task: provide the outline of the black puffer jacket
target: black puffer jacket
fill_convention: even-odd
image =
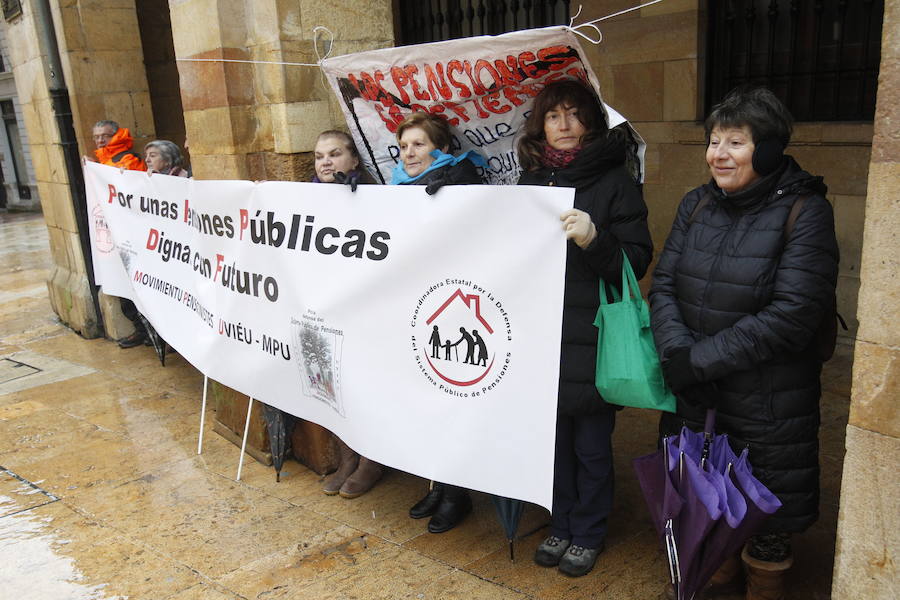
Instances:
[[[788,156],[782,169],[744,192],[725,197],[713,182],[689,192],[683,199],[653,277],[651,292],[652,324],[657,348],[664,361],[681,348],[690,347],[690,366],[699,382],[714,382],[718,390],[716,431],[729,434],[736,452],[749,444],[754,472],[785,504],[766,524],[766,532],[796,532],[805,530],[818,516],[818,437],[821,363],[811,345],[835,288],[838,260],[832,209],[825,197],[826,188],[820,178],[810,176]],[[663,415],[660,427],[663,434],[676,433],[683,423],[698,431],[703,427],[703,409],[678,402],[678,415]],[[807,195],[788,240],[785,236],[786,221],[796,198]],[[711,200],[690,220],[690,216],[705,193]]]
[[[576,188],[574,207],[588,213],[599,233],[588,248],[582,250],[573,241],[568,242],[566,265],[558,411],[562,414],[573,416],[589,414],[612,409],[601,398],[594,385],[598,329],[593,324],[599,304],[599,277],[617,286],[621,283],[622,252],[624,248],[637,278],[643,277],[652,257],[652,243],[647,224],[647,209],[637,185],[623,166],[625,158],[625,141],[615,134],[586,146],[567,168],[559,170],[545,168],[522,174],[518,185],[550,185]]]

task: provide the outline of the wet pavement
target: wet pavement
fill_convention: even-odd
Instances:
[[[235,480],[239,449],[212,432],[212,410],[207,411],[203,454],[196,455],[203,377],[179,356],[170,354],[163,369],[150,347],[121,350],[110,340],[86,340],[61,325],[50,308],[45,283],[50,266],[47,232],[40,215],[0,214],[0,597],[30,600],[366,599],[646,599],[658,598],[667,570],[630,466],[630,459],[655,449],[656,415],[646,411],[621,411],[615,434],[617,495],[606,549],[591,575],[574,580],[533,564],[529,558],[547,531],[548,512],[531,504],[524,510],[514,563],[487,495],[475,493],[475,512],[458,528],[440,535],[427,534],[424,522],[409,519],[406,511],[426,489],[423,479],[391,470],[373,491],[353,501],[321,494],[319,476],[290,460],[277,484],[272,470],[247,457],[241,482]],[[790,598],[805,600],[829,598],[844,439],[850,392],[850,351],[845,347],[825,368],[822,413],[823,516],[815,526],[795,540],[795,567],[790,576]]]

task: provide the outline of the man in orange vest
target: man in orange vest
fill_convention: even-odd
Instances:
[[[143,171],[147,170],[146,164],[138,154],[132,151],[133,141],[128,128],[120,128],[117,122],[109,120],[100,120],[93,126],[92,137],[96,148],[94,153],[98,162],[111,166],[134,170]],[[147,343],[149,339],[140,314],[133,302],[125,298],[120,298],[120,304],[123,314],[133,323],[135,330],[131,335],[121,338],[117,342],[121,348],[130,348]]]
[[[131,170],[146,171],[147,167],[143,159],[136,153],[132,151],[133,141],[128,128],[120,128],[117,122],[109,120],[101,120],[94,125],[92,137],[96,147],[94,153],[99,163]]]

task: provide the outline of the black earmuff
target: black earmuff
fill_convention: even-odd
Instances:
[[[754,152],[752,156],[752,166],[755,172],[763,177],[776,171],[782,163],[784,155],[784,146],[781,141],[775,138],[766,138],[755,144]]]

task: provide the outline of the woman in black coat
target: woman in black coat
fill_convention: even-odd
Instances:
[[[613,496],[613,468],[611,438],[615,420],[615,409],[603,401],[594,385],[598,329],[593,325],[599,305],[599,279],[620,285],[624,251],[637,277],[642,278],[652,258],[652,244],[647,225],[647,210],[634,179],[624,167],[627,144],[626,134],[618,129],[608,129],[602,107],[591,90],[575,80],[549,84],[536,98],[517,151],[523,172],[518,184],[575,187],[574,207],[560,216],[568,240],[564,300],[551,535],[539,545],[534,560],[541,566],[558,566],[562,573],[575,577],[589,573],[603,548]]]
[[[397,185],[424,185],[427,193],[433,195],[445,184],[479,184],[483,183],[476,166],[485,166],[484,158],[472,151],[454,157],[448,153],[452,138],[449,125],[446,120],[426,112],[413,112],[399,124],[396,135],[400,151],[400,161],[393,170],[391,183]],[[409,510],[410,517],[417,519],[431,516],[427,530],[432,533],[440,533],[450,530],[458,524],[471,512],[472,504],[468,489],[433,481],[427,494]]]
[[[783,574],[791,565],[789,534],[804,530],[818,518],[818,441],[821,358],[816,347],[816,331],[833,318],[838,259],[832,211],[822,179],[805,172],[783,151],[790,139],[792,118],[784,106],[768,89],[743,89],[730,93],[711,113],[706,122],[707,155],[713,180],[684,196],[656,269],[650,294],[653,332],[667,382],[678,397],[677,415],[664,414],[660,427],[662,435],[675,434],[683,424],[701,431],[706,407],[717,408],[716,431],[728,434],[736,452],[748,445],[755,474],[784,504],[766,523],[763,533],[751,539],[742,556],[748,567],[748,587],[780,589],[767,598],[782,597]],[[730,558],[720,573],[722,579],[739,570],[737,557]]]

